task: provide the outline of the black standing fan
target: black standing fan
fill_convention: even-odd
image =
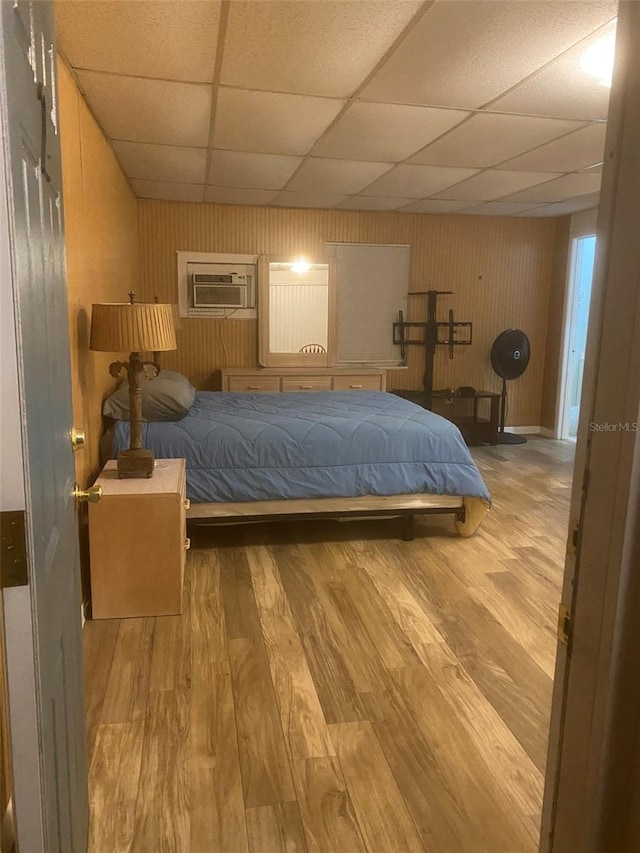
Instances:
[[[519,444],[526,443],[527,439],[521,435],[505,432],[505,423],[507,396],[506,387],[506,381],[519,378],[527,368],[530,357],[530,343],[528,337],[521,329],[508,329],[499,334],[493,344],[491,351],[491,361],[493,369],[502,380],[501,405],[500,423],[497,438],[498,444]]]

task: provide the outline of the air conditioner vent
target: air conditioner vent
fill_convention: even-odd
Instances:
[[[247,287],[243,285],[199,284],[194,284],[193,289],[193,308],[222,307],[240,308],[247,306]]]
[[[233,272],[228,274],[192,274],[193,284],[226,284],[245,283],[245,276],[239,276]]]

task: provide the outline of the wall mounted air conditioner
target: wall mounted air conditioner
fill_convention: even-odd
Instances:
[[[256,315],[257,256],[211,254],[188,252],[178,252],[178,291],[180,316],[196,318],[222,318],[232,316],[236,319],[254,319]]]
[[[192,283],[192,307],[201,309],[212,308],[245,308],[249,306],[249,300],[251,281],[251,277],[234,273],[224,274],[205,274],[197,273],[191,275]]]

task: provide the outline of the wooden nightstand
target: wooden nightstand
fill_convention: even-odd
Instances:
[[[100,502],[89,506],[90,563],[92,614],[93,619],[156,616],[181,613],[184,566],[189,542],[186,537],[185,459],[158,459],[151,479],[118,479],[115,460],[108,462],[95,483],[104,490]]]

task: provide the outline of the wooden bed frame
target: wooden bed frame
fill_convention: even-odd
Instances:
[[[189,522],[206,525],[224,525],[254,523],[283,520],[337,519],[351,520],[371,518],[389,518],[400,517],[404,520],[403,539],[408,540],[413,538],[413,519],[416,515],[435,514],[452,514],[457,532],[462,537],[472,536],[477,530],[489,508],[489,503],[481,498],[433,495],[429,494],[406,494],[387,496],[367,496],[351,498],[293,499],[268,501],[191,504],[187,512]]]
[[[413,517],[417,515],[434,514],[449,514],[454,516],[454,524],[459,535],[463,537],[472,536],[480,526],[489,508],[489,502],[481,498],[424,494],[401,494],[388,496],[368,496],[349,498],[290,499],[247,502],[218,502],[192,503],[187,511],[187,519],[190,523],[210,526],[253,523],[283,520],[341,519],[392,518],[402,517],[404,521],[403,537],[406,541],[412,539]],[[100,456],[102,465],[109,459],[112,440],[112,423],[107,419],[107,426],[101,438]]]

